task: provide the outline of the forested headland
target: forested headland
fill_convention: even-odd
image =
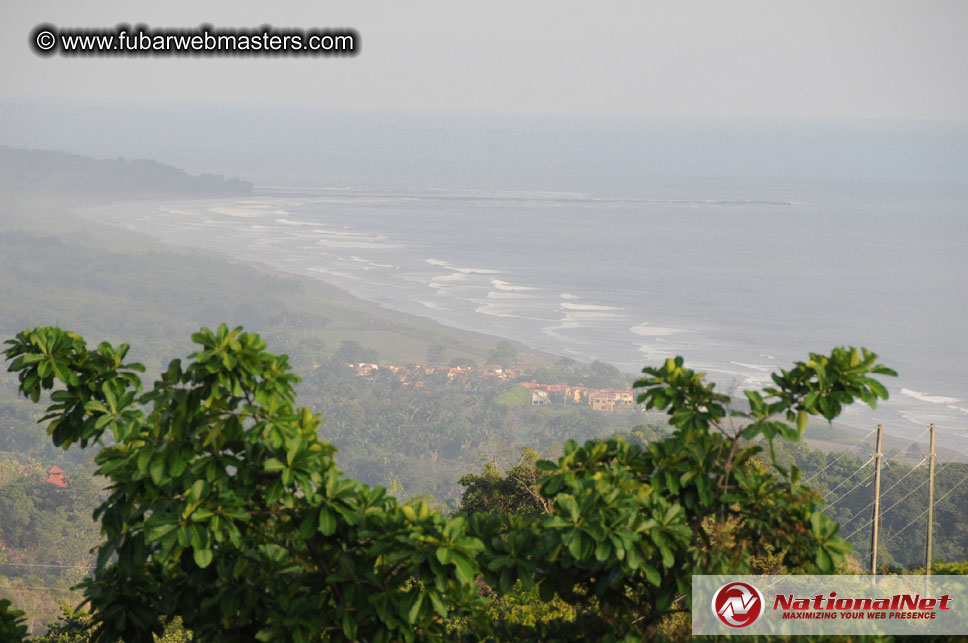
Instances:
[[[145,159],[93,159],[77,155],[45,150],[23,150],[0,145],[0,192],[8,197],[13,195],[29,198],[58,196],[137,199],[167,197],[197,197],[222,196],[248,193],[253,185],[239,179],[210,174],[193,175],[172,166]]]

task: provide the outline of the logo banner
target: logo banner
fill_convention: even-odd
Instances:
[[[907,576],[717,575],[697,575],[692,577],[692,634],[697,635],[833,635],[840,634],[863,635],[952,635],[968,633],[968,576]]]

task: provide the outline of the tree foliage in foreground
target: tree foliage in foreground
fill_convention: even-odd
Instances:
[[[639,401],[668,412],[674,433],[644,448],[621,440],[568,442],[558,462],[537,461],[541,513],[475,513],[468,522],[430,510],[425,504],[401,505],[384,491],[343,477],[333,462],[334,447],[317,439],[320,417],[296,406],[287,357],[269,354],[261,337],[224,326],[192,335],[201,348],[186,365],[174,359],[150,391],[142,391],[139,364],[125,364],[128,345],[88,347],[79,335],[46,326],[21,332],[5,352],[24,395],[35,401],[51,391],[46,421],[55,446],[98,445],[97,470],[110,481],[109,497],[95,512],[104,536],[93,577],[82,583],[97,624],[96,640],[148,641],[163,630],[163,618],[181,617],[198,641],[358,639],[377,641],[520,635],[490,618],[491,596],[527,596],[579,606],[583,620],[568,632],[593,638],[640,633],[671,609],[687,607],[691,574],[747,571],[751,554],[768,541],[791,572],[831,572],[849,549],[820,510],[817,496],[799,483],[798,470],[757,466],[752,457],[761,449],[750,440],[798,439],[810,414],[831,419],[856,398],[872,405],[888,394],[872,374],[892,375],[867,350],[837,349],[774,375],[774,388],[746,393],[749,410],[729,410],[729,399],[676,359],[644,372]]]
[[[46,633],[39,637],[31,639],[31,643],[90,643],[95,632],[96,625],[92,614],[81,608],[73,608],[65,602],[58,601],[61,612],[60,619],[56,622],[48,625]],[[180,619],[176,618],[166,623],[163,635],[154,635],[152,643],[190,643],[193,639],[193,635],[184,629]]]
[[[7,599],[0,599],[0,640],[7,641],[21,641],[26,635],[28,630],[26,625],[23,611],[10,608],[11,602]]]

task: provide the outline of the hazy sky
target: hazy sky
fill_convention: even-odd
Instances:
[[[968,3],[964,1],[724,1],[511,1],[302,1],[136,2],[129,0],[19,2],[4,0],[0,10],[0,92],[7,95],[109,99],[294,103],[336,107],[432,108],[714,116],[809,116],[968,119]],[[356,58],[40,58],[28,47],[29,30],[42,21],[65,27],[112,27],[119,23],[146,23],[153,27],[195,27],[204,21],[219,27],[353,27],[361,33],[362,51]]]

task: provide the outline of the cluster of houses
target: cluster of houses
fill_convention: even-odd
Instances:
[[[406,366],[394,365],[380,365],[373,363],[346,364],[355,369],[359,377],[372,378],[385,373],[393,373],[403,386],[423,387],[427,376],[446,377],[449,381],[467,385],[471,379],[518,380],[526,374],[522,370],[493,365],[484,368],[435,366],[420,364],[414,364]],[[555,384],[540,384],[535,381],[518,383],[531,392],[531,406],[541,406],[553,404],[578,404],[591,406],[594,411],[608,412],[635,407],[635,399],[631,389],[595,389],[583,385]]]
[[[523,375],[522,370],[501,367],[497,365],[489,366],[485,368],[435,366],[420,364],[404,365],[381,365],[372,363],[346,364],[355,369],[358,376],[365,377],[373,377],[383,372],[393,373],[405,385],[409,385],[412,381],[416,385],[422,384],[421,380],[413,381],[417,378],[432,376],[445,377],[452,380],[459,378],[465,378],[472,375],[477,378],[486,379],[494,378],[502,380],[513,379]]]
[[[586,387],[582,385],[554,384],[541,384],[534,381],[519,384],[532,391],[531,405],[536,406],[548,405],[559,400],[564,403],[590,405],[594,411],[610,412],[635,406],[634,396],[631,389],[597,389]]]

